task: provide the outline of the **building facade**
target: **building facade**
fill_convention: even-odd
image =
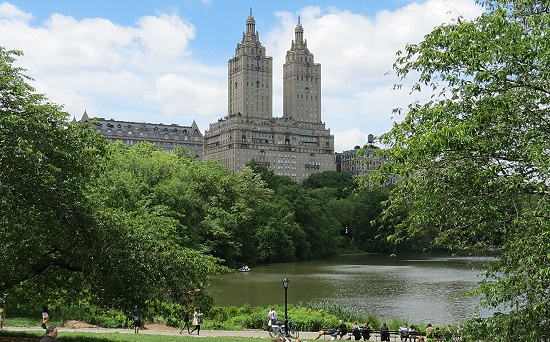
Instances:
[[[338,153],[335,154],[336,166],[337,171],[340,172],[350,173],[358,177],[364,176],[377,169],[388,160],[376,155],[374,152],[380,148],[372,144],[373,139],[373,135],[369,134],[368,139],[369,143],[363,147],[365,153],[359,156],[358,151],[362,148],[359,146],[355,146],[354,150],[349,150]],[[390,176],[385,184],[397,184],[398,177]]]
[[[338,172],[351,173],[356,176],[359,177],[363,176],[373,171],[381,165],[384,161],[379,157],[374,157],[374,152],[378,147],[367,147],[365,155],[361,156],[357,154],[358,150],[362,147],[356,145],[353,150],[348,150],[336,153],[336,167]]]
[[[94,129],[106,137],[106,139],[114,142],[119,141],[130,146],[144,141],[152,143],[167,152],[172,152],[177,146],[184,146],[193,154],[198,158],[202,160],[203,150],[203,137],[195,121],[189,126],[182,126],[174,124],[167,125],[163,124],[141,123],[100,118],[95,117],[90,119],[85,111],[80,121],[81,122],[95,121]]]
[[[273,97],[272,86],[273,63],[272,58],[266,55],[266,49],[261,44],[258,33],[255,29],[255,21],[251,10],[246,22],[246,30],[235,50],[235,56],[228,61],[228,115],[211,124],[204,135],[204,160],[216,160],[228,167],[231,173],[237,172],[245,166],[247,162],[254,160],[280,176],[288,176],[295,181],[302,181],[314,173],[336,170],[334,156],[334,137],[321,120],[321,65],[314,62],[314,55],[308,50],[303,28],[299,20],[295,30],[295,37],[286,55],[286,61],[283,66],[283,110],[282,117],[273,117],[272,108]]]

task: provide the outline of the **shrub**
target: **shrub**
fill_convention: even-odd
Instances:
[[[97,325],[108,328],[121,328],[126,326],[127,320],[127,316],[121,312],[109,311],[104,313],[96,314],[89,323]]]

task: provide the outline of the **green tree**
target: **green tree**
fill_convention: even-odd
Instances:
[[[273,214],[267,210],[273,191],[265,187],[265,182],[249,168],[245,168],[236,174],[230,174],[225,167],[216,162],[201,162],[182,148],[170,154],[158,149],[153,144],[141,143],[130,148],[121,144],[115,145],[117,156],[113,158],[109,171],[101,181],[103,191],[107,206],[133,211],[142,210],[172,218],[177,224],[175,234],[182,245],[223,259],[225,265],[232,267],[243,263],[252,264],[259,260],[258,244],[255,238],[256,232],[268,223]]]
[[[336,194],[338,198],[345,198],[349,196],[356,187],[355,176],[351,173],[345,172],[327,171],[316,173],[311,175],[306,179],[302,183],[305,188],[312,189],[327,187],[335,189],[337,191]]]
[[[341,226],[337,219],[328,211],[328,202],[332,195],[332,191],[324,189],[318,189],[314,190],[304,189],[302,185],[298,184],[281,187],[276,195],[282,198],[289,202],[294,213],[294,219],[299,225],[304,234],[302,239],[298,239],[294,241],[297,255],[297,260],[305,260],[318,259],[336,254],[336,249],[343,246],[343,240],[340,233]]]
[[[23,53],[0,48],[0,237],[0,262],[2,269],[0,280],[0,291],[12,288],[23,282],[30,282],[55,268],[60,270],[81,272],[83,268],[80,262],[88,252],[80,248],[93,230],[93,208],[89,208],[86,193],[87,184],[100,172],[105,153],[105,140],[85,127],[69,124],[67,120],[68,114],[62,111],[61,107],[48,101],[44,95],[35,93],[35,89],[28,84],[32,79],[24,74],[24,70],[13,66],[17,56]]]
[[[0,280],[0,292],[8,290],[22,302],[35,306],[51,303],[73,303],[84,301],[122,309],[157,299],[187,302],[189,291],[207,286],[211,276],[222,270],[217,259],[195,250],[184,248],[179,235],[180,222],[167,213],[166,206],[147,207],[152,200],[144,190],[168,173],[174,164],[161,163],[156,167],[139,164],[140,160],[126,160],[134,165],[135,175],[126,169],[113,167],[123,155],[110,148],[106,140],[87,125],[70,124],[60,106],[51,103],[28,84],[31,79],[23,74],[23,70],[12,65],[20,52],[0,49],[0,238],[0,262],[2,269]],[[104,182],[109,175],[112,182]]]
[[[392,232],[380,222],[375,221],[383,211],[382,203],[388,199],[389,195],[389,187],[372,187],[358,190],[347,198],[341,199],[334,199],[328,202],[329,210],[346,230],[352,244],[363,250],[370,252],[374,252],[387,251],[394,252],[396,247],[394,243],[387,240],[387,235]],[[402,249],[410,249],[410,245],[401,245]]]
[[[275,175],[274,170],[269,170],[263,165],[258,164],[255,160],[251,160],[250,162],[246,163],[246,166],[250,167],[254,173],[259,174],[264,182],[266,183],[267,187],[276,191],[279,187],[291,185],[294,183],[290,177],[286,176],[281,176]]]
[[[424,103],[415,102],[408,106],[404,119],[381,137],[381,142],[390,148],[381,152],[392,161],[383,165],[380,173],[370,179],[383,181],[390,173],[401,177],[401,184],[392,191],[382,219],[395,224],[394,239],[426,234],[434,236],[432,244],[458,250],[474,248],[486,252],[498,249],[498,261],[488,265],[486,278],[475,292],[482,296],[482,304],[491,308],[504,307],[504,312],[474,325],[464,333],[474,335],[475,341],[547,341],[550,337],[548,330],[550,274],[550,204],[549,200],[550,168],[549,148],[550,56],[549,52],[550,16],[548,2],[525,0],[480,1],[488,11],[471,22],[458,17],[456,22],[437,27],[418,44],[409,44],[393,66],[402,79],[411,74],[419,78],[412,91],[428,90],[434,96]]]

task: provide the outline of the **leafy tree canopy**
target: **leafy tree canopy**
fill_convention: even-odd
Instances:
[[[182,302],[189,301],[189,291],[207,286],[210,277],[222,270],[217,259],[202,252],[184,247],[180,236],[181,222],[170,215],[166,205],[149,206],[145,204],[155,201],[143,188],[149,188],[166,173],[175,172],[171,167],[175,163],[160,163],[155,167],[128,158],[134,173],[116,166],[122,155],[116,148],[109,148],[106,139],[85,125],[67,123],[68,114],[34,90],[28,83],[31,79],[23,74],[24,70],[13,66],[16,57],[22,53],[0,48],[0,237],[0,262],[2,269],[0,280],[0,292],[8,291],[24,301],[36,300],[35,305],[43,305],[46,301],[72,303],[83,300],[109,307],[125,309],[154,299]]]
[[[67,115],[60,106],[51,103],[27,83],[33,79],[23,74],[24,70],[12,65],[21,52],[6,50],[0,46],[0,234],[2,241],[0,245],[0,262],[3,266],[0,281],[0,289],[10,288],[21,282],[43,274],[53,268],[82,272],[82,257],[81,242],[94,230],[90,222],[94,212],[87,204],[85,192],[88,181],[93,181],[94,176],[100,172],[105,153],[105,140],[86,128],[67,124]]]
[[[400,77],[419,76],[413,91],[427,90],[434,95],[429,101],[409,104],[403,120],[379,138],[389,149],[381,152],[392,161],[383,165],[380,173],[368,181],[383,180],[390,174],[401,176],[401,184],[392,192],[382,217],[386,222],[395,224],[394,239],[426,234],[434,236],[432,244],[459,250],[473,248],[483,251],[499,250],[498,261],[487,266],[487,281],[482,282],[476,293],[482,295],[484,306],[505,308],[504,313],[483,321],[469,332],[479,341],[549,340],[548,319],[550,312],[548,293],[550,286],[550,203],[549,199],[550,145],[550,85],[550,40],[550,15],[548,2],[526,0],[480,1],[488,11],[475,20],[467,21],[460,18],[454,23],[437,27],[418,44],[408,44],[393,66]]]
[[[302,183],[305,188],[309,188],[314,189],[324,187],[328,187],[333,188],[337,191],[336,195],[340,198],[345,198],[349,196],[356,187],[355,177],[352,173],[344,172],[328,171],[317,173],[311,175],[306,179]]]

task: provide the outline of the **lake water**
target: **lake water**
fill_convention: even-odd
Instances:
[[[366,314],[373,315],[382,319],[403,318],[412,323],[431,323],[440,325],[448,323],[457,323],[469,318],[475,317],[474,313],[479,299],[462,296],[463,292],[474,288],[477,282],[481,280],[482,264],[494,260],[490,258],[408,254],[398,254],[395,258],[385,254],[343,255],[329,260],[252,267],[251,273],[237,272],[216,277],[208,293],[213,294],[216,306],[245,305],[268,307],[272,305],[284,305],[284,289],[281,281],[286,277],[290,280],[287,296],[289,304],[312,301],[334,301],[344,306],[356,308]],[[491,313],[481,310],[480,317],[486,317]]]

